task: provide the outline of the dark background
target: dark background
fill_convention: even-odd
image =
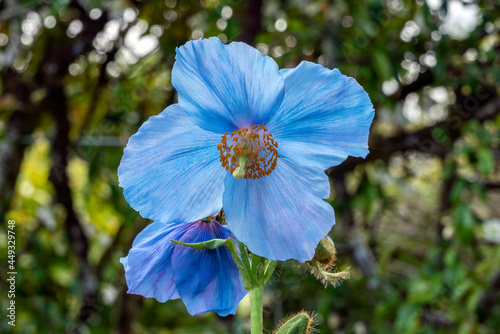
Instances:
[[[328,170],[332,186],[331,202],[336,210],[337,223],[330,233],[338,249],[338,268],[350,267],[351,277],[338,288],[324,287],[293,261],[280,265],[265,293],[265,325],[269,331],[283,316],[303,309],[316,312],[319,333],[497,333],[500,326],[500,114],[500,3],[496,1],[400,1],[252,0],[48,1],[5,1],[0,1],[0,207],[1,310],[0,331],[20,333],[242,333],[248,329],[248,302],[243,301],[236,316],[221,318],[212,313],[191,318],[180,300],[166,303],[127,294],[120,257],[126,255],[136,234],[149,223],[128,206],[117,183],[117,169],[125,143],[144,121],[177,100],[170,78],[176,48],[191,39],[218,35],[223,42],[244,41],[273,57],[281,67],[294,67],[302,60],[317,62],[356,78],[369,94],[376,110],[370,141],[371,154],[365,159],[351,159]],[[7,220],[16,220],[16,328],[7,325]]]

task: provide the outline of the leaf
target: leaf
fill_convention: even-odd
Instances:
[[[465,244],[469,244],[473,241],[474,235],[473,233],[474,219],[472,212],[466,204],[461,204],[456,210],[454,214],[455,224],[457,235],[461,243]]]
[[[403,333],[407,333],[414,332],[418,327],[418,323],[420,316],[420,308],[418,304],[409,303],[411,304],[404,304],[399,307],[398,314],[395,321],[395,326],[396,332]]]
[[[465,180],[461,179],[457,179],[453,184],[450,193],[449,198],[452,203],[456,203],[459,202],[463,191],[466,189],[467,183]]]
[[[384,80],[388,80],[391,79],[392,75],[392,66],[388,56],[385,52],[380,49],[376,49],[373,54],[373,58],[375,70],[377,73],[380,79]]]
[[[195,249],[215,249],[225,245],[228,239],[214,239],[206,241],[195,243],[185,243],[178,241],[174,240],[170,240],[173,242],[179,245]]]
[[[494,171],[494,167],[495,163],[494,160],[493,155],[490,149],[486,148],[481,148],[478,153],[478,168],[481,173],[485,175],[489,175]]]

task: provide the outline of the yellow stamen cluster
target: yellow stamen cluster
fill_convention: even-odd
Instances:
[[[273,138],[271,133],[264,126],[258,125],[254,125],[251,129],[245,128],[233,131],[230,135],[227,131],[222,137],[221,143],[217,147],[220,153],[219,156],[222,166],[228,170],[236,178],[257,179],[269,174],[275,169],[279,155],[277,150],[278,144]]]

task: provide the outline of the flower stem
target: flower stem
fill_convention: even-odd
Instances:
[[[254,285],[250,291],[249,290],[251,313],[251,334],[262,334],[263,322],[263,296],[264,284],[260,284],[258,285]]]
[[[278,262],[266,259],[255,254],[252,254],[250,258],[245,245],[240,242],[237,243],[241,254],[238,254],[234,240],[230,239],[226,241],[226,245],[229,249],[241,274],[244,288],[249,292],[251,313],[250,312],[251,334],[262,334],[263,326],[263,293],[265,284],[270,278],[275,269]]]

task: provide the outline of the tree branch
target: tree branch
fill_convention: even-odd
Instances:
[[[5,139],[0,147],[0,219],[4,220],[5,213],[9,210],[10,204],[14,194],[15,185],[24,154],[25,149],[27,145],[23,142],[23,138],[32,134],[38,123],[41,112],[35,108],[35,109],[28,108],[30,101],[31,88],[25,82],[24,84],[18,74],[7,68],[2,74],[2,82],[5,83],[5,89],[13,95],[15,99],[12,103],[14,110],[8,121]]]
[[[47,96],[47,103],[56,124],[57,131],[53,143],[52,159],[53,163],[51,169],[49,179],[54,186],[55,196],[55,200],[65,208],[66,212],[64,223],[71,248],[80,262],[80,282],[82,282],[82,299],[83,303],[79,317],[80,321],[86,322],[93,312],[97,294],[97,278],[88,260],[88,241],[78,216],[74,208],[72,194],[69,185],[69,180],[67,171],[70,142],[69,138],[70,124],[67,113],[68,109],[66,97],[64,93],[63,86],[52,86]]]
[[[499,297],[500,285],[500,270],[495,275],[491,281],[489,286],[483,293],[478,303],[477,307],[476,312],[480,321],[482,322],[486,321],[490,314],[496,301],[498,304],[500,301]]]
[[[245,8],[242,17],[242,31],[238,39],[243,42],[252,45],[258,32],[260,32],[261,28],[262,15],[261,11],[262,11],[263,0],[245,0]]]
[[[449,153],[449,147],[445,142],[454,142],[460,135],[460,127],[463,122],[474,119],[481,122],[491,119],[500,114],[500,97],[495,97],[490,99],[477,109],[476,113],[454,113],[446,120],[429,127],[422,129],[412,133],[403,133],[397,136],[386,138],[376,138],[371,141],[370,146],[370,153],[365,159],[361,158],[350,157],[338,166],[331,167],[326,170],[327,175],[334,173],[342,173],[352,170],[356,165],[365,163],[369,161],[382,160],[387,162],[394,153],[412,150],[427,153],[443,157]],[[448,139],[446,140],[435,139],[435,133],[438,128],[444,135],[440,136]]]

